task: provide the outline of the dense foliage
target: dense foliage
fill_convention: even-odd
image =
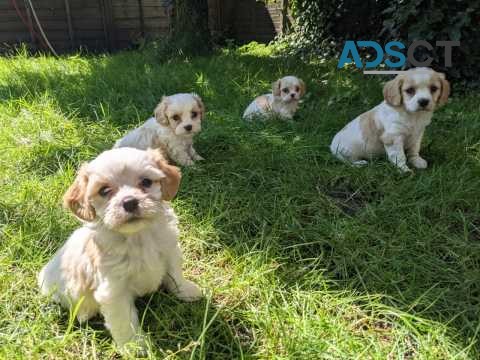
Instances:
[[[212,43],[208,26],[208,4],[207,0],[172,0],[167,3],[173,6],[173,28],[168,37],[159,38],[155,41],[148,43],[148,47],[154,49],[160,58],[166,59],[179,56],[185,56],[204,55],[208,53],[212,50]]]
[[[428,54],[434,58],[432,66],[442,71],[447,71],[451,78],[464,80],[479,85],[478,76],[480,72],[480,1],[436,0],[407,0],[395,2],[382,0],[369,0],[360,2],[352,0],[335,1],[331,0],[292,0],[291,7],[294,22],[291,33],[278,40],[282,49],[291,55],[317,55],[324,56],[336,54],[342,49],[345,40],[375,40],[384,43],[393,40],[399,40],[408,46],[413,40],[426,40],[432,44],[440,40],[459,40],[461,44],[460,48],[454,48],[451,68],[444,68],[444,47],[436,47]],[[419,60],[429,52],[424,48],[420,48],[416,55]]]
[[[196,53],[204,53],[210,49],[210,36],[208,26],[208,5],[207,0],[175,0],[175,34],[177,38],[182,39],[185,43],[181,45]]]

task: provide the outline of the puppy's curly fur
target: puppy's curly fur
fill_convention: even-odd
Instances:
[[[181,93],[169,96],[164,96],[161,101],[157,106],[154,112],[155,117],[150,118],[141,126],[133,130],[117,141],[113,148],[124,147],[132,147],[140,149],[155,148],[161,148],[165,155],[177,164],[185,166],[193,165],[195,161],[204,159],[195,151],[193,144],[193,136],[201,131],[201,124],[205,114],[205,107],[200,97],[195,94]]]
[[[243,115],[243,118],[248,120],[255,116],[267,116],[276,115],[288,119],[292,118],[297,110],[300,99],[305,95],[306,89],[305,83],[300,79],[294,76],[286,76],[272,83],[272,93],[259,96],[247,107]]]
[[[98,313],[103,315],[106,325],[118,346],[122,349],[131,342],[145,348],[145,344],[134,303],[135,298],[156,291],[161,284],[181,299],[189,301],[201,298],[201,291],[194,283],[185,279],[182,274],[182,254],[178,244],[177,218],[169,203],[175,196],[179,187],[181,175],[177,168],[168,164],[157,150],[141,150],[130,148],[122,148],[105,151],[94,160],[81,167],[75,180],[64,196],[64,204],[83,222],[83,226],[76,230],[40,272],[38,282],[43,294],[51,294],[54,300],[68,308],[78,306],[77,318],[82,323]]]
[[[332,153],[341,160],[350,162],[356,165],[363,165],[373,156],[387,154],[389,160],[403,172],[411,171],[407,163],[418,169],[427,168],[427,161],[420,156],[421,143],[425,129],[430,123],[434,110],[446,103],[450,93],[450,86],[444,75],[429,68],[416,68],[399,75],[394,79],[386,83],[383,90],[384,101],[373,109],[360,115],[349,123],[339,132],[334,137],[330,147]]]

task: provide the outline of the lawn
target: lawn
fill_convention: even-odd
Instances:
[[[137,302],[144,328],[150,334],[153,358],[233,359],[476,359],[480,357],[480,223],[479,216],[480,142],[480,94],[455,92],[448,105],[436,113],[424,139],[423,154],[430,164],[429,169],[404,176],[382,159],[364,168],[353,168],[334,160],[327,149],[332,137],[349,120],[382,100],[382,76],[366,76],[352,69],[337,70],[334,63],[302,63],[297,60],[272,58],[267,47],[252,46],[238,50],[223,50],[210,57],[167,60],[149,50],[100,56],[29,57],[24,54],[0,59],[0,240],[0,359],[41,358],[113,358],[115,350],[100,318],[80,327],[65,310],[39,296],[35,274],[80,223],[61,207],[61,199],[80,163],[111,147],[117,138],[149,117],[162,95],[195,90],[203,99],[208,109],[203,131],[196,140],[196,149],[207,160],[184,170],[181,190],[172,204],[179,215],[186,276],[205,288],[205,300],[188,305],[161,291]],[[305,79],[308,93],[294,120],[246,124],[240,117],[251,98],[268,90],[272,81],[289,73]]]

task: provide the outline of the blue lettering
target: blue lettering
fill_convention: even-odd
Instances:
[[[339,62],[337,66],[337,68],[342,68],[346,65],[344,64],[350,63],[352,62],[352,58],[349,57],[350,52],[351,53],[354,62],[357,68],[362,68],[362,63],[357,49],[354,41],[348,40],[345,44],[341,54]]]
[[[357,45],[363,47],[371,47],[376,51],[377,55],[377,56],[374,61],[366,62],[365,68],[373,68],[377,66],[382,62],[384,54],[382,47],[376,42],[372,41],[359,41],[358,40]]]
[[[385,63],[388,67],[396,68],[397,67],[401,67],[405,64],[406,58],[404,54],[391,48],[396,47],[399,49],[405,49],[405,45],[403,43],[396,41],[391,41],[386,44],[385,49],[386,54],[390,56],[396,57],[400,60],[396,62],[394,62],[389,59],[386,60]]]

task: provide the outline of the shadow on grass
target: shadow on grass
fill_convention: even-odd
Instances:
[[[64,112],[78,111],[78,122],[96,122],[98,117],[123,128],[131,127],[147,118],[162,95],[188,91],[199,92],[210,110],[202,134],[198,137],[197,149],[208,161],[185,170],[179,198],[189,202],[189,207],[197,219],[211,213],[219,243],[242,255],[253,249],[263,249],[276,258],[282,258],[284,271],[277,273],[288,286],[303,282],[313,289],[320,287],[325,278],[333,280],[331,288],[353,290],[369,294],[383,294],[388,305],[422,317],[446,323],[451,322],[466,339],[476,336],[480,297],[478,227],[478,170],[464,158],[463,145],[465,140],[460,132],[435,137],[435,124],[428,131],[432,136],[424,150],[433,167],[410,177],[401,175],[381,161],[363,169],[354,169],[333,160],[328,152],[329,139],[344,123],[380,100],[381,92],[377,81],[364,80],[358,75],[330,75],[327,65],[305,65],[293,60],[281,60],[264,57],[223,55],[184,62],[164,62],[136,53],[126,53],[106,58],[94,59],[73,75],[66,75],[60,67],[42,74],[29,70],[15,72],[13,81],[0,89],[3,98],[32,97],[47,92]],[[255,95],[267,91],[272,80],[291,72],[306,80],[310,95],[294,121],[246,124],[240,118],[244,108]],[[195,334],[202,319],[182,305],[179,311],[186,316],[177,319],[171,329],[181,328],[184,320],[193,317],[188,335]],[[219,315],[213,324],[216,334],[231,345],[238,340],[225,332],[229,325]],[[211,341],[209,351],[224,353],[225,349]],[[457,155],[445,159],[445,148]],[[320,262],[323,271],[311,270]],[[470,137],[480,136],[478,128]]]
[[[178,355],[181,359],[183,355],[188,355],[191,359],[204,358],[207,353],[209,358],[215,359],[228,358],[233,359],[253,355],[254,347],[249,329],[242,325],[238,320],[229,318],[220,308],[214,306],[206,299],[191,303],[182,302],[160,290],[150,296],[137,299],[136,303],[142,330],[149,334],[149,339],[152,346],[151,355],[159,357]],[[99,314],[86,323],[80,324],[75,320],[72,329],[96,333],[95,338],[108,344],[114,342],[105,326],[103,317]],[[70,315],[67,310],[62,309],[58,313],[60,317],[61,333],[68,334],[70,327],[68,320]],[[107,349],[97,348],[97,356]],[[55,304],[49,304],[46,310],[51,306],[59,306]]]
[[[225,54],[213,57],[201,57],[191,61],[161,61],[153,56],[132,52],[125,52],[115,56],[92,58],[87,62],[77,62],[66,59],[75,70],[67,72],[64,64],[52,64],[41,70],[37,67],[17,68],[5,85],[0,85],[0,96],[5,99],[14,99],[23,98],[32,99],[45,94],[53,98],[63,113],[69,114],[74,111],[78,120],[97,121],[100,117],[121,126],[143,121],[149,116],[163,95],[193,91],[199,93],[209,107],[218,108],[229,103],[228,113],[240,113],[258,91],[270,91],[270,85],[275,79],[295,71],[297,76],[319,74],[319,68],[311,65],[305,65],[300,74],[294,60],[276,60],[266,57]]]

